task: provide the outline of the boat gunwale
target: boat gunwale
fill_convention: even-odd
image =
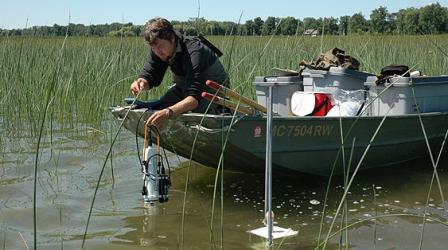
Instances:
[[[334,116],[330,117],[326,116],[273,116],[274,121],[275,120],[307,121],[312,120],[328,120],[330,121],[335,120],[339,121],[340,119],[345,120],[353,120],[357,119],[368,120],[375,120],[382,119],[384,115],[382,116]],[[430,112],[409,114],[395,115],[388,115],[386,119],[403,119],[423,117],[448,116],[448,111],[446,112]],[[175,119],[183,118],[204,118],[226,119],[224,120],[233,119],[234,115],[212,114],[196,113],[190,112],[191,113],[186,113],[176,116]],[[238,120],[252,121],[250,120],[265,120],[267,115],[258,115],[235,115]],[[111,107],[112,113],[120,112],[120,110],[128,110],[131,106],[118,106],[116,107]],[[145,108],[139,108],[137,109],[132,109],[131,112],[140,113],[146,112],[149,109]]]

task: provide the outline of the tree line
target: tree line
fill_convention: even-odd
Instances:
[[[307,17],[302,20],[291,17],[280,18],[274,17],[268,17],[264,21],[259,16],[242,24],[228,21],[210,21],[203,18],[191,18],[186,21],[171,21],[174,27],[187,35],[252,35],[256,36],[277,35],[300,35],[307,31],[316,31],[320,34],[338,35],[359,34],[441,34],[448,33],[448,8],[441,6],[438,2],[419,8],[412,8],[402,9],[395,13],[390,13],[387,8],[382,6],[371,11],[368,19],[361,13],[356,13],[351,16],[320,18]],[[51,26],[35,26],[23,29],[0,30],[0,36],[18,36],[22,35],[33,36],[140,36],[143,26],[130,23],[116,23],[96,25],[87,25],[70,23],[67,27],[55,24]]]

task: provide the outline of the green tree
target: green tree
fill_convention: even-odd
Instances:
[[[339,30],[339,26],[338,21],[336,18],[330,17],[331,18],[326,18],[322,19],[322,26],[320,26],[324,28],[324,33],[326,34],[333,35],[337,35]]]
[[[50,35],[56,36],[60,36],[64,35],[64,27],[62,26],[60,26],[56,24],[54,24],[52,28],[52,34]]]
[[[174,27],[186,35],[192,36],[200,34],[209,35],[272,35],[276,29],[276,35],[282,34],[287,35],[302,34],[307,29],[317,30],[325,34],[340,35],[371,32],[381,34],[414,34],[431,33],[436,34],[448,32],[448,8],[441,6],[438,2],[419,8],[402,9],[395,13],[389,13],[385,7],[381,6],[371,12],[370,19],[366,20],[360,12],[350,16],[341,16],[338,20],[332,17],[326,18],[318,18],[308,17],[302,20],[288,17],[282,19],[270,16],[264,22],[259,16],[241,25],[234,22],[210,21],[203,18],[191,18],[187,21],[170,20]],[[0,36],[65,36],[66,32],[70,36],[137,36],[141,34],[142,26],[129,23],[121,23],[115,22],[110,24],[88,25],[70,23],[67,27],[55,24],[51,26],[35,26],[24,29],[0,30]]]
[[[397,13],[389,13],[387,17],[387,21],[388,25],[387,26],[386,33],[390,34],[397,33]]]
[[[367,21],[362,14],[363,13],[356,13],[350,18],[349,23],[349,32],[351,33],[355,33],[359,34],[364,33],[368,31],[368,23]]]
[[[397,14],[397,18],[396,22],[398,33],[403,34],[418,34],[419,16],[419,10],[418,10],[414,8],[407,8],[409,9],[404,9],[400,10]]]
[[[296,34],[298,22],[296,21],[298,20],[293,17],[287,17],[282,19],[280,24],[279,29],[280,34],[285,35],[294,35]]]
[[[419,22],[419,28],[422,33],[428,33],[436,34],[445,32],[446,25],[448,18],[446,15],[446,8],[443,8],[439,3],[435,3],[424,7],[420,9]]]
[[[262,34],[262,30],[264,22],[260,17],[256,17],[253,21],[253,27],[255,35],[260,35]]]
[[[245,31],[246,33],[244,34],[249,35],[255,35],[254,31],[255,27],[254,22],[251,20],[247,20],[244,26],[246,27],[246,31]]]
[[[445,8],[445,13],[444,15],[446,19],[444,33],[447,33],[448,31],[448,8]]]
[[[347,35],[348,33],[348,28],[350,17],[351,16],[341,16],[339,19],[339,35]]]
[[[231,35],[236,34],[237,28],[237,24],[233,22],[225,21],[227,22],[221,22],[221,25],[224,31],[224,35]]]
[[[303,34],[303,33],[305,30],[303,21],[302,21],[299,19],[297,19],[297,27],[296,34],[299,35]]]
[[[370,16],[370,30],[374,33],[378,33],[382,34],[386,32],[388,28],[388,24],[387,19],[389,15],[388,11],[387,11],[386,7],[380,6],[379,8],[372,10],[372,12]]]
[[[217,21],[208,21],[206,24],[206,30],[204,34],[209,35],[223,35],[224,33],[224,31]]]
[[[190,35],[194,35],[205,34],[206,32],[206,26],[207,20],[203,18],[189,18],[187,22],[189,27],[188,32],[190,32],[189,36]],[[190,29],[193,28],[194,30]]]
[[[316,19],[311,17],[308,17],[303,19],[303,24],[305,29],[314,29],[321,30],[321,21],[320,21]]]
[[[136,33],[136,31],[133,26],[123,26],[123,27],[116,31],[115,30],[108,33],[109,36],[124,37],[132,37],[138,35],[138,33]]]
[[[269,16],[265,21],[262,28],[262,35],[272,35],[272,34],[276,27],[278,20],[274,17]]]

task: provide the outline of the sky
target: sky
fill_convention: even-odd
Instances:
[[[290,16],[302,19],[306,17],[339,17],[345,15],[352,15],[360,12],[368,19],[372,10],[382,6],[386,7],[389,12],[395,12],[401,9],[412,7],[418,8],[438,1],[443,6],[448,7],[448,0],[342,0],[338,1],[330,0],[309,1],[291,0],[181,0],[119,0],[6,0],[0,9],[0,29],[6,29],[21,28],[46,25],[50,27],[54,24],[65,25],[69,22],[85,24],[102,24],[116,22],[130,22],[141,25],[153,17],[164,17],[170,20],[186,21],[190,18],[199,16],[208,20],[227,21],[237,22],[242,13],[241,23],[259,16],[264,20],[269,16],[280,17]]]

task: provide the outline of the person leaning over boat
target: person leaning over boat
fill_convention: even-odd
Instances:
[[[178,31],[173,29],[172,24],[167,20],[163,18],[155,18],[150,20],[145,24],[143,32],[143,37],[150,46],[150,51],[149,56],[137,80],[131,84],[131,90],[134,95],[143,90],[147,90],[160,85],[168,67],[170,68],[173,74],[174,84],[159,100],[158,104],[153,108],[160,111],[154,112],[149,119],[150,123],[157,126],[171,116],[191,111],[200,113],[204,113],[210,103],[200,96],[203,91],[215,93],[205,85],[206,80],[212,80],[225,86],[229,86],[229,81],[228,76],[218,58],[221,54],[219,50],[203,38],[189,37],[183,35]],[[212,104],[209,109],[209,113],[215,113],[219,112],[219,106]]]

